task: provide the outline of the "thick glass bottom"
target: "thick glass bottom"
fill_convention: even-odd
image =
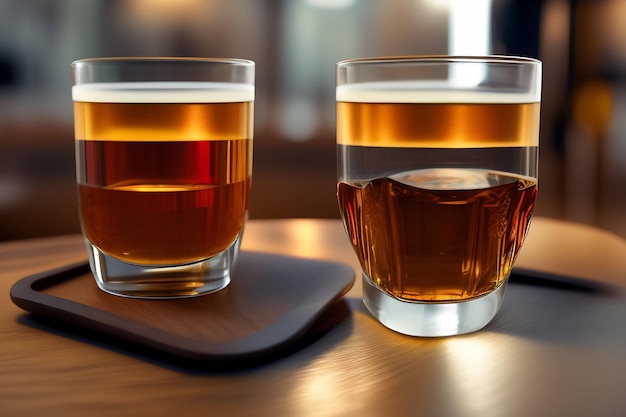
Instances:
[[[384,292],[380,289],[363,272],[363,301],[368,310],[385,326],[397,332],[412,336],[437,337],[464,334],[479,330],[489,323],[496,314],[501,306],[507,284],[508,278],[493,292],[481,297],[459,302],[435,302],[427,303],[403,301]]]
[[[157,299],[182,298],[200,296],[218,291],[226,287],[230,282],[231,271],[235,264],[240,245],[241,233],[227,249],[210,258],[189,264],[170,266],[133,264],[122,261],[103,252],[86,239],[89,262],[97,284],[103,291],[120,296],[136,298]]]

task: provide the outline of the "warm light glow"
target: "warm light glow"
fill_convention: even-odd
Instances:
[[[379,357],[375,356],[368,357],[369,360],[363,360],[358,353],[372,349],[373,341],[366,338],[357,339],[349,348],[338,346],[327,354],[318,356],[311,363],[298,371],[298,375],[288,396],[293,402],[293,412],[289,414],[296,416],[307,414],[309,410],[315,410],[315,415],[319,417],[353,415],[367,415],[373,406],[372,402],[377,401],[377,394],[380,388],[374,375],[384,374],[387,370],[388,364]],[[351,362],[355,360],[363,362],[358,366],[346,366],[347,362]],[[379,326],[371,321],[372,325]],[[394,415],[392,409],[390,415]]]
[[[316,226],[314,221],[304,219],[293,224],[293,227],[288,228],[288,237],[291,247],[295,249],[292,254],[295,256],[308,257],[312,257],[324,252],[324,247],[320,246],[323,241],[323,236],[319,235],[323,232]]]
[[[598,36],[601,37],[601,43],[605,45],[607,56],[611,56],[611,59],[622,64],[626,64],[626,26],[624,23],[624,18],[626,15],[626,2],[622,0],[608,0],[610,1],[599,2],[593,6],[600,10],[600,17],[602,24],[597,26]]]
[[[600,79],[596,79],[587,82],[579,86],[574,92],[573,118],[575,122],[594,138],[600,139],[608,130],[613,117],[613,95],[611,87],[608,82]]]
[[[329,415],[344,415],[353,410],[354,406],[351,402],[346,400],[346,394],[342,388],[346,386],[345,381],[342,381],[342,372],[338,369],[334,372],[329,372],[327,368],[324,372],[318,372],[311,370],[306,376],[301,379],[302,383],[298,385],[293,394],[302,410],[315,409],[318,416]]]
[[[130,0],[126,5],[126,9],[129,14],[135,18],[142,21],[159,22],[173,22],[188,19],[193,19],[198,16],[198,8],[205,5],[203,0]]]
[[[492,411],[490,402],[496,398],[497,392],[492,392],[493,388],[501,378],[506,378],[507,368],[501,364],[506,358],[499,357],[502,351],[497,349],[504,342],[484,337],[473,337],[457,337],[446,340],[445,347],[446,356],[449,360],[449,367],[446,371],[454,383],[449,386],[453,390],[452,394],[460,409],[465,410],[468,415],[489,415]]]

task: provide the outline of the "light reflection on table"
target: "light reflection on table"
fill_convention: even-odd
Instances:
[[[40,327],[6,298],[0,305],[0,415],[39,416],[57,414],[67,416],[151,415],[305,416],[438,416],[461,415],[522,417],[533,416],[626,416],[626,268],[626,243],[608,232],[565,222],[536,218],[517,265],[540,272],[567,275],[580,282],[599,282],[611,286],[609,291],[599,292],[518,284],[509,285],[500,314],[481,332],[451,338],[414,338],[392,332],[373,319],[361,302],[360,267],[339,220],[284,219],[251,221],[247,224],[242,249],[347,263],[355,270],[356,283],[343,300],[350,310],[350,315],[318,340],[289,355],[263,366],[234,372],[206,372],[180,368],[102,344],[49,327]],[[85,247],[79,235],[0,244],[0,291],[7,295],[11,284],[23,276],[85,259]]]

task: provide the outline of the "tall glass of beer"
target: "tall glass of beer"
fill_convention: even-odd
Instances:
[[[72,63],[76,162],[80,221],[87,248],[90,265],[98,285],[103,291],[122,296],[148,298],[189,297],[218,291],[228,285],[240,244],[246,219],[252,170],[254,87],[255,62],[238,59],[161,58],[101,58],[80,60]]]
[[[498,56],[473,57],[426,56],[422,57],[390,57],[348,60],[337,63],[337,101],[338,203],[347,234],[362,267],[364,305],[382,324],[400,333],[417,336],[448,336],[476,331],[489,323],[500,308],[511,270],[528,231],[536,200],[541,86],[541,62],[530,58]]]

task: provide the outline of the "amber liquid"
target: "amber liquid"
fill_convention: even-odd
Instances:
[[[183,264],[205,259],[226,249],[240,233],[246,217],[252,165],[251,103],[177,104],[135,104],[85,103],[75,102],[77,171],[81,225],[84,233],[91,243],[107,254],[131,263],[158,265]]]
[[[536,201],[539,115],[539,103],[523,103],[494,101],[495,94],[488,102],[452,103],[387,103],[337,102],[338,202],[348,235],[365,273],[380,289],[401,300],[439,302],[469,299],[490,293],[507,278],[527,232]]]
[[[540,115],[540,103],[367,103],[337,102],[337,143],[346,145],[415,148],[469,148],[506,147],[518,147],[537,146]]]
[[[419,301],[443,301],[469,299],[489,293],[499,286],[509,273],[527,232],[533,211],[536,195],[536,181],[494,172],[447,169],[414,171],[395,175],[391,178],[380,178],[364,183],[338,183],[338,197],[347,231],[364,271],[372,281],[385,291],[401,299]],[[474,188],[477,184],[485,188]]]

